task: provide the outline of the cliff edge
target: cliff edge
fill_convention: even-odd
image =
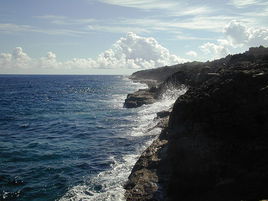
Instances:
[[[126,185],[126,197],[127,201],[152,200],[210,201],[221,200],[219,201],[264,200],[268,198],[267,184],[268,180],[268,48],[261,47],[251,49],[245,53],[226,57],[216,66],[210,63],[209,67],[203,68],[181,76],[182,71],[178,71],[166,78],[166,83],[171,81],[175,84],[188,84],[189,90],[176,100],[168,121],[159,137],[142,155],[134,167]]]

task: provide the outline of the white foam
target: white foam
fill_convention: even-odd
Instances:
[[[132,118],[134,123],[129,129],[129,132],[127,132],[125,137],[129,136],[132,137],[138,137],[146,135],[154,136],[139,147],[136,147],[135,153],[123,156],[121,160],[117,159],[113,156],[110,157],[114,161],[110,169],[102,172],[92,178],[90,178],[83,184],[75,186],[68,191],[59,201],[121,201],[125,200],[124,195],[125,191],[123,187],[135,163],[138,159],[140,155],[152,142],[158,135],[162,129],[155,127],[159,120],[155,119],[157,112],[164,110],[168,110],[179,96],[185,93],[187,89],[184,87],[177,89],[170,87],[162,96],[161,100],[153,104],[149,105],[145,105],[139,108],[136,108],[137,112],[137,116]],[[118,98],[121,100],[121,97]]]
[[[124,191],[123,186],[129,174],[129,170],[134,164],[137,159],[138,155],[128,155],[123,158],[123,161],[120,162],[114,159],[114,163],[111,167],[111,169],[100,173],[95,177],[91,179],[85,184],[76,186],[69,190],[65,196],[60,199],[60,201],[81,201],[79,200],[88,201],[104,201],[102,200],[109,201],[120,201],[124,200]]]
[[[147,88],[147,86],[146,84],[138,83],[138,82],[136,83],[132,82],[127,76],[123,76],[122,78],[125,82],[124,85],[127,86],[128,90],[128,93],[132,93],[138,90],[139,89],[143,89]],[[111,107],[114,109],[121,109],[123,105],[127,95],[125,94],[113,94],[112,97],[111,102]]]

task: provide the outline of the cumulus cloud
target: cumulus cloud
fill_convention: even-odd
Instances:
[[[170,53],[169,50],[159,44],[154,38],[150,37],[146,38],[147,37],[142,37],[130,32],[125,37],[121,38],[114,44],[112,48],[99,55],[97,60],[101,67],[116,67],[121,66],[119,67],[138,68],[151,68],[185,62],[186,60],[179,57]]]
[[[268,28],[258,28],[248,27],[246,26],[242,23],[238,21],[232,21],[225,27],[224,32],[228,39],[233,45],[252,46],[258,46],[262,45],[267,46],[268,44]]]
[[[204,44],[200,46],[201,51],[206,55],[209,55],[210,60],[211,59],[215,59],[226,56],[226,55],[230,53],[230,52],[235,53],[247,50],[250,47],[256,47],[261,45],[266,46],[268,46],[268,28],[261,28],[251,27],[247,26],[241,22],[233,20],[225,26],[223,31],[224,35],[224,37],[226,38],[217,40],[218,41],[214,43],[210,42],[204,43]]]
[[[27,68],[31,62],[31,58],[24,52],[23,51],[21,47],[16,47],[11,54],[9,53],[1,53],[0,56],[0,65],[9,68]]]
[[[0,64],[2,68],[28,68],[57,69],[74,69],[78,68],[87,69],[97,68],[102,69],[104,68],[109,69],[116,69],[120,68],[129,69],[145,69],[175,64],[188,61],[170,53],[168,49],[159,44],[154,38],[150,37],[142,37],[130,32],[126,36],[121,38],[113,44],[113,46],[109,49],[100,54],[96,59],[88,58],[74,58],[68,61],[63,62],[57,61],[56,54],[52,52],[48,52],[46,56],[38,59],[31,58],[25,53],[21,47],[17,47],[13,50],[12,54],[8,53],[4,53],[0,54]]]
[[[229,52],[228,48],[223,45],[225,44],[217,44],[208,42],[206,43],[201,46],[200,47],[201,51],[205,53],[205,54],[209,54],[212,55],[212,59],[216,59],[226,56]]]
[[[194,51],[189,51],[185,54],[192,57],[197,57],[197,53]]]
[[[37,65],[41,68],[58,68],[61,64],[62,66],[62,63],[57,61],[56,56],[56,54],[52,52],[48,52],[46,56],[45,57],[41,57],[37,62]]]
[[[1,53],[0,56],[0,66],[5,67],[10,67],[10,65],[9,65],[12,59],[12,55],[8,53]]]

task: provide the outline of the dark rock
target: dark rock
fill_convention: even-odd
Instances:
[[[163,200],[164,193],[163,192],[163,183],[162,179],[166,173],[163,170],[161,178],[159,176],[158,169],[159,165],[166,157],[166,150],[167,140],[159,138],[152,143],[141,156],[137,162],[134,167],[127,183],[125,186],[126,191],[125,196],[128,201],[158,201]]]
[[[153,81],[157,83],[157,85],[164,81],[169,77],[175,73],[179,71],[195,71],[199,69],[204,67],[204,64],[201,62],[189,62],[187,63],[174,65],[172,66],[166,66],[158,68],[146,70],[139,71],[134,73],[130,76],[130,79],[139,81],[139,82],[143,80],[147,80],[147,82],[151,80],[155,80]]]
[[[205,83],[199,88],[192,88],[183,96],[178,99],[175,104],[170,117],[169,126],[172,131],[169,137],[169,144],[168,157],[172,164],[169,168],[171,174],[171,178],[168,185],[168,194],[169,200],[177,200],[178,196],[181,200],[204,200],[208,201],[217,200],[260,200],[268,197],[267,185],[268,179],[268,98],[268,93],[261,90],[267,86],[268,82],[268,74],[260,71],[252,69],[249,66],[248,71],[227,71],[220,76]]]
[[[157,140],[145,151],[137,162],[133,169],[126,187],[126,200],[162,200],[175,201],[179,200],[186,201],[238,201],[245,200],[250,201],[267,200],[268,196],[267,186],[268,180],[268,79],[268,48],[262,47],[258,48],[252,48],[244,54],[230,55],[223,59],[201,64],[206,67],[195,70],[178,71],[165,81],[175,85],[185,84],[190,87],[186,94],[178,98],[170,115],[168,125],[163,126],[163,131]],[[164,90],[165,82],[157,88]]]
[[[161,112],[157,112],[157,118],[163,118],[169,116],[170,112],[171,111],[159,111]]]
[[[139,107],[145,104],[151,104],[155,102],[156,100],[154,90],[150,91],[150,89],[140,89],[132,94],[128,94],[128,95],[125,101],[124,106],[126,108],[132,108]]]

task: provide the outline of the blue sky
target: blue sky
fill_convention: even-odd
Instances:
[[[191,61],[203,61],[216,59],[227,55],[245,51],[251,46],[268,45],[268,2],[264,0],[183,0],[69,0],[0,0],[0,73],[75,74],[128,74],[138,70]]]

